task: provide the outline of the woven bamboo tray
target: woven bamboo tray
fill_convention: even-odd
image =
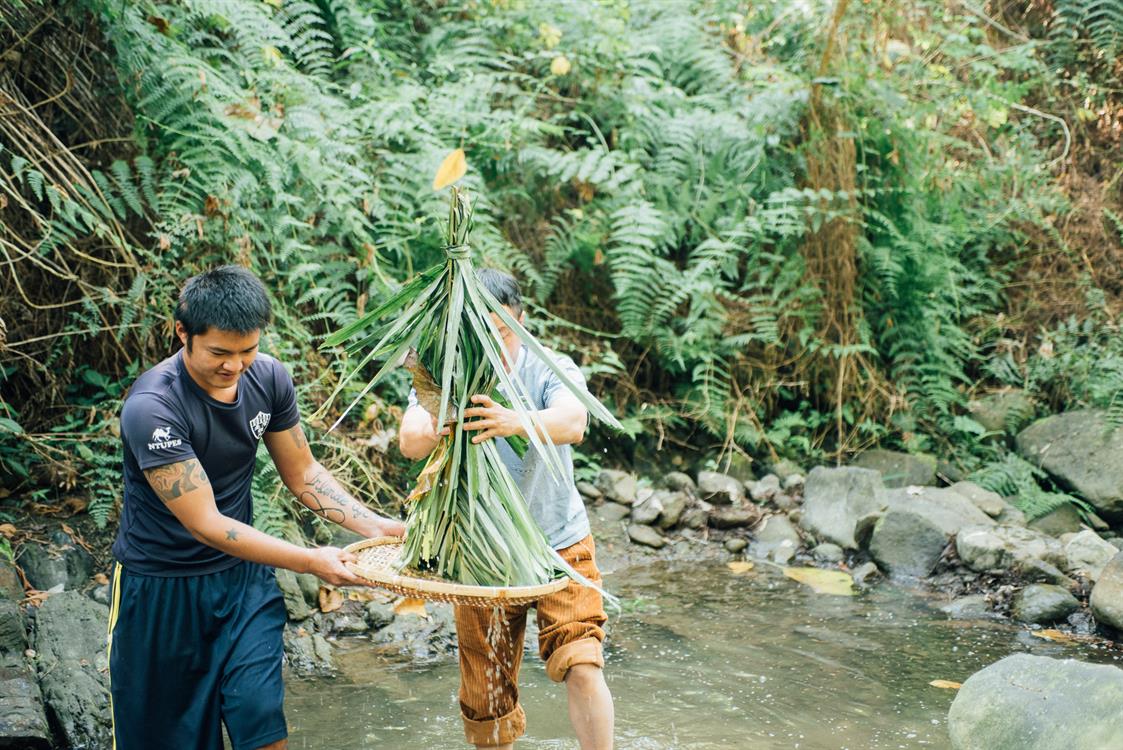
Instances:
[[[563,578],[540,585],[501,587],[458,584],[437,578],[414,575],[404,575],[395,571],[393,566],[401,551],[401,540],[396,537],[379,537],[354,543],[344,548],[358,557],[357,562],[345,564],[352,572],[377,586],[407,597],[446,602],[464,606],[487,607],[530,604],[545,596],[562,590],[569,584],[569,578]]]

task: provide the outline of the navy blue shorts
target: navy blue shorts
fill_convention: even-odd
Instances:
[[[230,569],[206,575],[183,577],[155,577],[128,572],[118,563],[114,565],[109,626],[109,655],[112,717],[116,750],[223,750],[221,723],[225,724],[235,750],[253,750],[288,737],[283,710],[282,639],[286,610],[271,567],[243,561]]]

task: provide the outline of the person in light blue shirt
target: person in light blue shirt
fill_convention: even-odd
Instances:
[[[517,414],[485,395],[472,396],[473,407],[464,410],[465,429],[474,431],[473,443],[497,438],[500,455],[528,504],[532,515],[558,553],[581,574],[599,586],[601,580],[587,514],[574,482],[571,445],[582,441],[588,421],[587,410],[546,365],[522,345],[518,336],[493,313],[492,318],[503,341],[507,368],[519,379],[532,399],[538,419],[561,455],[564,473],[555,479],[532,445],[521,459],[505,438],[526,435]],[[603,673],[603,642],[607,618],[600,592],[571,580],[567,588],[536,602],[540,652],[551,680],[566,683],[570,718],[582,750],[608,750],[613,744],[614,706]],[[518,681],[528,606],[505,608],[506,628],[496,644],[487,640],[491,611],[485,608],[455,607],[461,671],[460,702],[466,738],[477,747],[509,748],[526,730],[526,718],[518,699]],[[421,406],[412,392],[401,424],[399,445],[404,456],[418,460],[429,455],[441,439],[434,416]],[[514,277],[492,270],[481,270],[478,279],[519,322],[526,319],[518,284]],[[585,378],[569,356],[548,352],[572,381],[585,388]]]

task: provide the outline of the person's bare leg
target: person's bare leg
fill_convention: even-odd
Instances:
[[[282,739],[275,742],[257,749],[260,750],[287,750],[288,746],[287,743],[287,739]]]
[[[614,704],[601,668],[591,664],[577,664],[570,668],[565,679],[568,695],[569,715],[582,750],[612,750],[614,733]]]

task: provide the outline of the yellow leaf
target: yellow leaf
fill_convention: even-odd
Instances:
[[[458,148],[447,155],[438,169],[433,182],[433,190],[441,190],[457,182],[466,174],[467,166],[465,153],[462,149]]]
[[[19,532],[14,525],[10,523],[0,524],[0,534],[9,539]]]
[[[342,592],[338,590],[322,586],[319,590],[318,598],[320,610],[325,613],[331,612],[340,609],[344,601],[344,596]]]
[[[551,60],[550,69],[551,73],[556,76],[563,76],[569,73],[572,67],[571,63],[565,55],[558,55]]]
[[[735,561],[727,563],[727,567],[736,575],[741,575],[753,570],[755,566],[752,562],[744,561]]]
[[[928,683],[930,685],[937,688],[957,690],[962,687],[962,684],[958,682],[936,679],[938,680],[933,680]]]
[[[849,574],[839,571],[814,568],[784,568],[783,572],[786,576],[811,587],[816,593],[845,596],[854,596],[853,579]]]
[[[411,598],[404,598],[395,603],[393,608],[396,615],[404,615],[411,614],[423,617],[428,617],[425,601],[421,599]]]
[[[1070,635],[1054,629],[1046,629],[1038,631],[1031,631],[1031,635],[1043,639],[1061,643],[1071,643],[1076,642],[1076,639]]]

